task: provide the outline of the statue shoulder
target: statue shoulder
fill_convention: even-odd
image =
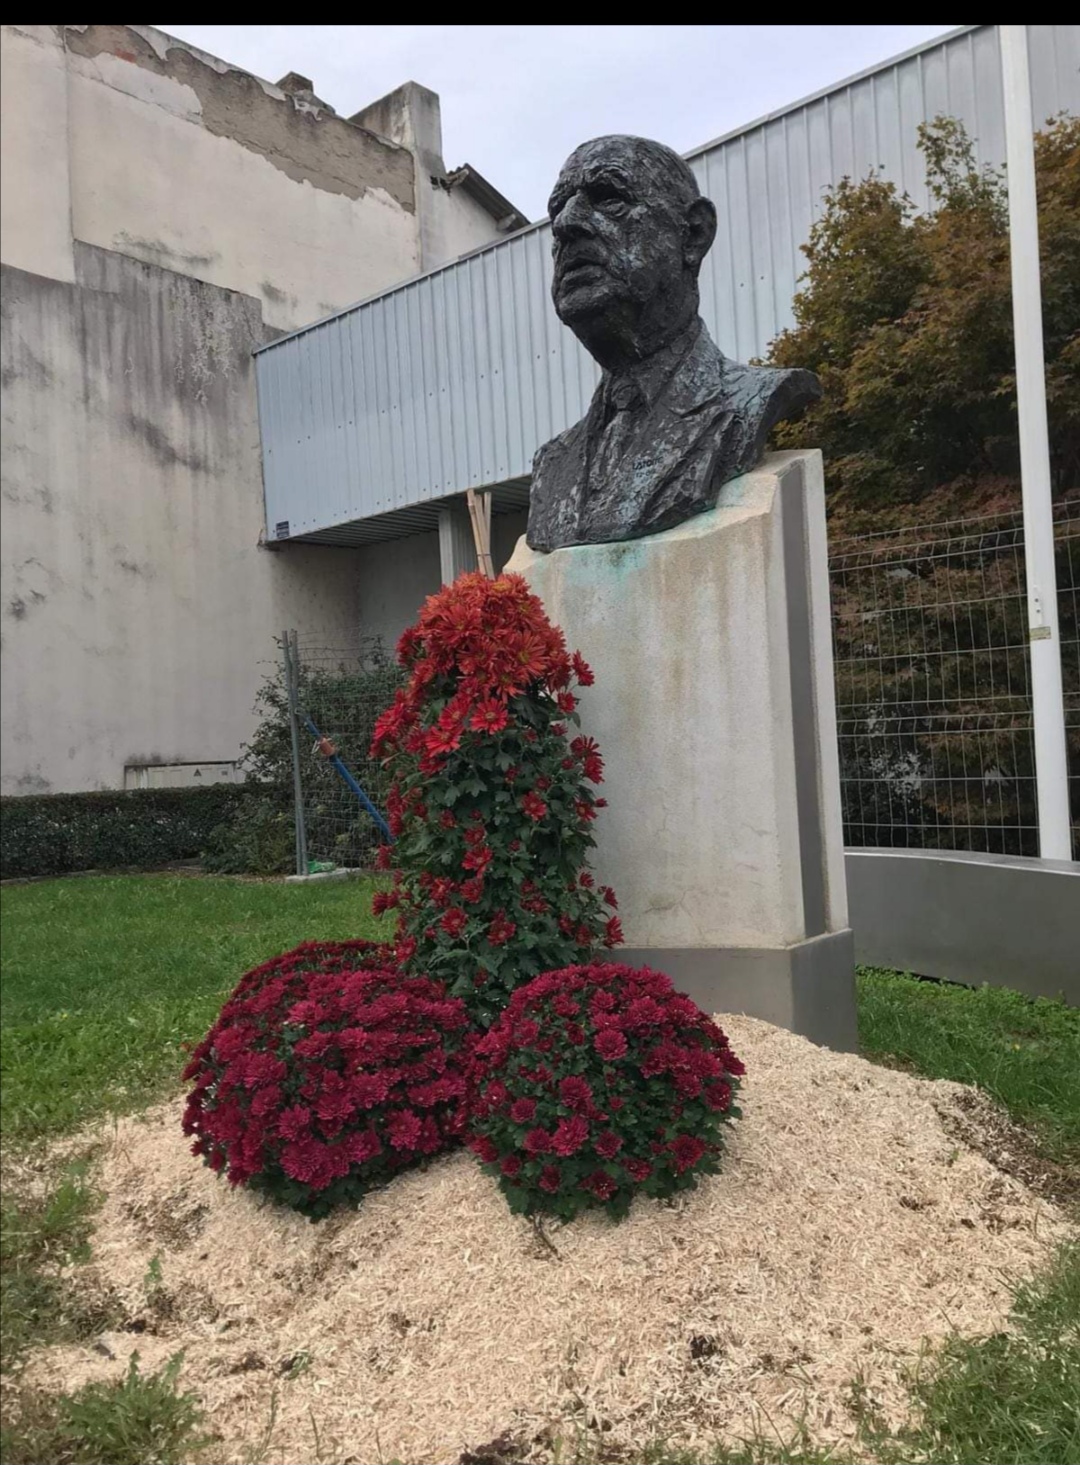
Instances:
[[[557,465],[562,465],[568,458],[575,459],[578,455],[584,432],[585,418],[540,445],[535,451],[532,463],[532,471],[534,479],[546,469],[550,471]]]
[[[803,410],[821,397],[822,389],[818,378],[813,372],[800,368],[781,368],[747,365],[727,360],[724,375],[725,394],[734,410],[766,419],[766,431],[778,422]]]

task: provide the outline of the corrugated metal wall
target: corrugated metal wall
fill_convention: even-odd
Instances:
[[[452,493],[526,478],[536,447],[583,415],[599,372],[555,314],[549,297],[550,239],[545,223],[273,343],[256,356],[269,537],[311,536],[345,543],[406,532],[432,522],[431,501]],[[717,203],[721,228],[701,274],[702,313],[722,350],[741,360],[759,355],[792,318],[791,304],[803,263],[799,249],[821,207],[822,191],[845,175],[861,178],[876,167],[925,205],[924,171],[916,143],[917,124],[943,113],[963,119],[984,162],[1000,163],[1005,155],[998,28],[971,26],[690,154],[701,188]],[[1039,120],[1063,110],[1080,113],[1080,24],[1028,26],[1034,105]]]

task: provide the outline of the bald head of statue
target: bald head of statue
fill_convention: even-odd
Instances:
[[[647,359],[685,331],[698,314],[698,271],[716,233],[716,210],[711,200],[702,196],[690,167],[675,151],[655,141],[614,134],[579,145],[564,164],[550,198],[554,267],[552,294],[557,314],[606,370],[618,372]]]

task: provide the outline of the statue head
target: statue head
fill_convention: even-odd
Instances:
[[[716,233],[716,209],[710,200],[702,196],[690,167],[673,150],[657,142],[631,136],[614,135],[595,139],[577,147],[563,166],[548,204],[553,234],[554,271],[552,293],[557,314],[605,369],[618,370],[648,357],[682,332],[698,313],[698,271]]]

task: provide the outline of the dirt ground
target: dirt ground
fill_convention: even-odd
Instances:
[[[819,1443],[854,1439],[850,1389],[856,1379],[894,1426],[906,1416],[904,1369],[952,1329],[977,1334],[1003,1325],[1008,1279],[1030,1273],[1069,1228],[1059,1210],[973,1149],[970,1090],[877,1067],[856,1056],[835,1054],[758,1020],[720,1017],[748,1071],[725,1169],[673,1205],[640,1200],[621,1226],[590,1216],[540,1236],[528,1221],[511,1216],[496,1186],[465,1151],[400,1178],[354,1211],[315,1225],[230,1188],[192,1158],[179,1128],[179,1100],[99,1133],[104,1206],[97,1220],[93,1263],[72,1271],[80,1287],[112,1291],[127,1324],[85,1346],[42,1349],[28,1366],[27,1383],[55,1390],[121,1374],[134,1348],[147,1369],[184,1350],[182,1384],[202,1397],[221,1462],[445,1465],[501,1437],[512,1461],[571,1459],[586,1437],[610,1461],[655,1438],[690,1448],[763,1430],[789,1433],[802,1421]]]

